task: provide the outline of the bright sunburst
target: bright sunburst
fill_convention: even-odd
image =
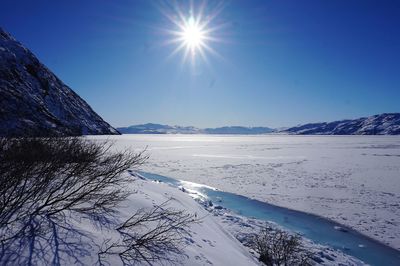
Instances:
[[[205,2],[197,8],[198,12],[194,12],[195,8],[194,6],[189,7],[186,13],[183,8],[175,5],[173,9],[162,9],[162,11],[167,18],[173,23],[170,29],[163,30],[166,32],[172,37],[168,43],[172,43],[177,45],[172,54],[173,55],[179,52],[183,52],[183,61],[186,61],[189,57],[194,64],[195,59],[199,57],[206,61],[208,60],[206,54],[212,53],[210,54],[218,55],[211,46],[212,43],[221,40],[214,36],[217,30],[221,29],[223,25],[215,23],[214,20],[222,10],[222,6],[217,6],[213,8],[207,7]]]
[[[182,40],[188,48],[192,50],[199,49],[205,44],[204,42],[206,39],[206,33],[201,27],[195,20],[192,16],[191,16],[186,23],[182,26],[182,30],[181,34]]]

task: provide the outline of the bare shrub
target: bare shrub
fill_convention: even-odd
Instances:
[[[269,266],[282,266],[280,265],[288,266],[297,265],[302,266],[311,265],[310,260],[313,254],[304,248],[298,235],[292,235],[284,231],[278,230],[274,230],[268,227],[262,229],[258,235],[254,236],[253,243],[253,248],[258,252],[260,261]]]
[[[168,207],[168,201],[150,210],[140,209],[116,229],[121,234],[121,239],[110,244],[111,240],[106,242],[106,247],[99,254],[99,262],[106,255],[117,255],[124,265],[134,265],[140,262],[145,262],[151,265],[157,261],[170,264],[175,264],[177,260],[183,253],[183,242],[185,238],[190,235],[189,226],[200,221],[194,215],[181,210],[172,209]]]
[[[87,255],[90,247],[85,247],[83,239],[89,237],[75,228],[74,223],[84,218],[101,226],[109,224],[115,217],[117,205],[130,194],[127,184],[132,181],[130,176],[120,174],[129,168],[141,165],[148,158],[142,153],[135,154],[128,151],[110,153],[111,143],[103,142],[93,142],[82,138],[74,137],[72,138],[30,138],[0,139],[0,264],[60,264],[63,258],[67,258],[74,263],[79,263],[82,256]]]

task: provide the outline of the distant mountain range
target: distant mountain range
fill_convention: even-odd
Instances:
[[[207,128],[203,130],[205,134],[242,134],[246,135],[253,134],[262,134],[271,133],[275,131],[274,129],[267,127],[252,127],[232,126],[224,126],[226,127],[211,128]]]
[[[13,38],[11,35],[0,28],[0,136],[37,136],[60,135],[113,134],[119,134],[118,132],[93,111],[89,105],[59,79],[45,66],[36,58],[34,54]]]
[[[212,128],[207,128],[203,129],[190,126],[187,127],[156,124],[151,123],[117,128],[120,133],[127,134],[241,134],[246,135],[267,134],[271,133],[280,134],[309,135],[400,135],[400,113],[385,113],[383,114],[350,120],[343,120],[331,122],[311,123],[288,128],[274,129],[267,127],[253,127],[231,126]]]
[[[150,123],[146,123],[148,124],[135,125],[127,127],[123,127],[117,128],[118,131],[123,134],[195,134],[199,133],[200,129],[193,127],[172,126],[159,124]]]
[[[135,125],[127,127],[121,127],[116,129],[123,134],[264,134],[273,132],[274,130],[270,128],[266,127],[250,127],[234,126],[214,128],[208,128],[202,129],[190,126],[187,127],[163,125],[159,124],[147,123],[149,124]]]

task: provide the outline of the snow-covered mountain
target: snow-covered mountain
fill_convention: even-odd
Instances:
[[[11,35],[0,28],[0,136],[76,135],[89,134],[118,134],[118,132],[93,111],[89,105],[59,79],[45,66],[36,58],[34,54],[13,38]]]
[[[148,124],[136,125],[125,127],[117,128],[121,133],[126,134],[261,134],[270,133],[274,131],[273,129],[265,127],[250,127],[234,126],[214,128],[208,128],[202,129],[190,126],[185,127],[181,126],[175,126],[163,125],[159,124],[147,123]]]
[[[286,129],[280,132],[292,134],[311,135],[400,135],[400,113],[386,113],[352,120],[344,120],[331,122],[315,123],[306,124]]]
[[[195,134],[200,133],[201,130],[197,128],[189,126],[190,127],[174,126],[164,125],[160,124],[148,123],[146,124],[134,125],[127,127],[120,127],[116,129],[123,134]]]

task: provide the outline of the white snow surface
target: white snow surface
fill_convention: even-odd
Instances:
[[[138,180],[134,182],[138,192],[130,196],[129,200],[133,205],[127,207],[127,214],[132,213],[133,206],[144,208],[150,208],[159,205],[168,200],[168,207],[180,210],[185,210],[192,214],[196,213],[197,217],[201,218],[201,224],[194,224],[190,226],[190,235],[182,245],[184,245],[184,255],[179,262],[185,265],[259,265],[257,261],[244,247],[236,238],[227,231],[199,204],[195,201],[187,194],[177,189],[162,183],[156,183],[148,181]]]
[[[91,136],[87,138],[98,140],[112,140],[116,149],[130,148],[139,151],[146,147],[150,158],[141,170],[184,180],[208,185],[226,191],[243,195],[277,205],[323,216],[345,225],[400,250],[400,136],[297,136],[275,135],[252,136],[200,135],[123,135],[121,136]]]
[[[177,210],[184,210],[188,213],[197,215],[201,222],[190,225],[189,233],[181,244],[184,253],[179,256],[173,256],[175,260],[172,264],[169,262],[161,261],[153,263],[153,265],[248,265],[260,265],[255,256],[251,255],[247,249],[230,233],[222,227],[215,217],[199,204],[189,195],[164,183],[159,183],[135,178],[130,188],[135,192],[117,208],[119,212],[118,217],[121,221],[125,220],[138,210],[142,208],[148,210],[167,202],[165,208],[169,208]],[[105,241],[109,239],[117,239],[120,237],[115,232],[105,229],[102,230],[90,223],[82,221],[75,226],[80,230],[91,236],[95,244],[90,244],[92,248],[88,256],[81,258],[85,265],[97,265],[97,257],[98,247],[102,246]],[[117,255],[108,257],[102,262],[108,265],[122,265],[121,261]],[[148,265],[144,261],[142,265]],[[71,260],[71,265],[75,262]]]

